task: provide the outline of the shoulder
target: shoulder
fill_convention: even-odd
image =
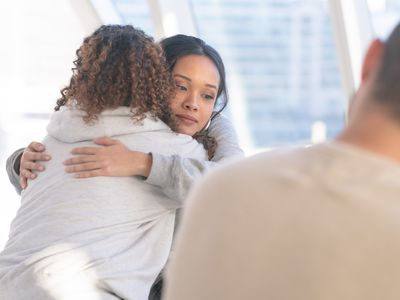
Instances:
[[[233,131],[234,129],[232,122],[225,116],[219,114],[213,118],[209,129],[210,133],[214,132],[215,131]]]
[[[212,181],[218,179],[218,181],[245,180],[255,180],[258,175],[263,176],[270,174],[271,175],[276,175],[283,167],[291,165],[300,159],[301,156],[304,156],[304,149],[300,148],[283,148],[264,152],[253,155],[244,159],[227,164],[219,168],[209,176],[211,182]]]
[[[254,155],[245,159],[224,165],[219,167],[203,179],[194,189],[195,198],[201,198],[202,205],[210,206],[221,205],[243,205],[243,200],[248,204],[257,202],[266,198],[266,195],[271,195],[275,193],[292,193],[297,189],[302,189],[313,184],[312,179],[307,177],[309,166],[319,160],[316,154],[320,151],[313,148],[293,147],[269,151]],[[289,187],[293,187],[292,191]]]
[[[317,202],[315,191],[319,190],[315,183],[315,177],[308,177],[308,168],[311,164],[322,165],[323,156],[316,161],[312,161],[317,155],[321,151],[319,147],[292,147],[261,153],[248,158],[219,167],[203,178],[193,189],[188,198],[182,223],[188,224],[195,229],[199,226],[208,226],[212,225],[210,230],[216,230],[217,226],[224,232],[236,233],[234,229],[245,228],[262,228],[267,225],[273,227],[281,220],[280,216],[296,214],[303,210],[304,200],[313,203],[313,196]]]

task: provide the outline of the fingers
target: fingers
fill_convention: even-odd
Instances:
[[[99,147],[76,147],[78,148],[74,148],[71,150],[71,154],[75,154],[94,155],[98,154],[103,148]],[[98,145],[105,146],[110,146],[120,144],[121,142],[117,140],[105,137],[101,138],[98,138],[93,141]]]
[[[31,142],[28,147],[31,150],[37,152],[43,152],[45,150],[45,146],[41,143],[37,142]]]
[[[42,165],[29,161],[23,161],[25,162],[21,162],[20,171],[26,170],[30,171],[30,172],[34,170],[39,171],[44,171],[45,169],[46,168]]]
[[[88,178],[102,176],[101,172],[98,168],[98,170],[95,170],[86,172],[82,172],[74,174],[74,177],[77,178]]]
[[[83,163],[74,165],[67,166],[64,170],[68,173],[73,173],[91,171],[95,171],[100,170],[101,172],[101,166],[99,163],[95,162],[91,162],[87,163]]]
[[[71,150],[71,154],[78,154],[93,155],[97,154],[101,148],[97,147],[76,147],[78,148],[74,148]]]
[[[35,173],[34,173],[27,169],[21,169],[20,172],[20,177],[23,177],[27,179],[35,179],[38,175]]]
[[[42,144],[37,142],[32,142],[25,150],[22,155],[20,162],[20,176],[19,181],[22,188],[24,189],[27,187],[28,179],[34,179],[38,176],[35,172],[34,174],[33,171],[41,171],[46,170],[44,166],[35,162],[38,161],[47,161],[51,159],[50,155],[43,153],[46,147]]]
[[[94,140],[94,143],[98,144],[96,145],[109,146],[115,145],[119,143],[121,143],[117,140],[106,137],[102,137],[104,138],[98,138]]]
[[[20,169],[20,173],[19,180],[21,188],[24,189],[27,187],[27,183],[28,179],[32,179],[32,180],[36,178],[37,176],[37,174],[31,172],[27,169]]]
[[[95,161],[95,157],[92,155],[88,155],[90,156],[81,156],[73,157],[64,161],[63,164],[66,165],[82,164],[83,163],[93,162]]]
[[[25,151],[23,155],[21,160],[21,164],[25,163],[26,162],[45,161],[47,161],[51,159],[51,156],[47,154],[39,152],[33,152]]]
[[[27,178],[23,176],[20,175],[19,180],[21,188],[24,189],[27,187]]]

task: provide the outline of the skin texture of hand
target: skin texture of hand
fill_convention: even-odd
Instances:
[[[74,173],[75,178],[86,178],[100,176],[131,176],[138,175],[146,177],[149,175],[152,163],[152,158],[151,154],[130,150],[120,141],[108,138],[100,138],[93,141],[97,144],[105,147],[81,147],[75,148],[70,152],[76,156],[63,162],[66,166],[65,171],[69,173]]]
[[[51,159],[50,155],[44,152],[45,150],[45,146],[38,142],[32,142],[24,151],[21,157],[20,164],[19,174],[20,184],[23,190],[27,187],[27,179],[35,179],[38,175],[37,173],[33,173],[33,171],[44,171],[45,167],[36,161],[47,161]]]

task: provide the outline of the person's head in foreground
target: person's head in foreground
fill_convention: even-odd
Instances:
[[[400,83],[400,26],[397,26],[385,43],[377,40],[373,41],[364,59],[361,85],[352,101],[348,125],[334,141],[310,147],[276,151],[261,154],[220,169],[209,176],[196,188],[188,202],[174,254],[167,275],[166,300],[197,299],[219,300],[260,299],[299,299],[303,300],[340,299],[400,299],[400,257]]]

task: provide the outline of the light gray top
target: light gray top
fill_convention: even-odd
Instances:
[[[244,157],[244,152],[240,147],[236,133],[230,121],[222,115],[218,115],[211,123],[209,130],[210,136],[214,137],[217,142],[217,146],[214,157],[209,161],[204,161],[195,159],[185,158],[178,155],[166,156],[152,151],[153,158],[153,162],[150,174],[146,181],[160,187],[167,196],[182,203],[185,199],[193,183],[202,177],[206,172],[220,164]]]
[[[217,146],[214,156],[211,161],[186,158],[178,155],[174,155],[170,156],[161,154],[152,149],[153,162],[149,176],[146,181],[151,184],[160,187],[167,196],[178,201],[183,202],[192,184],[200,178],[206,172],[219,164],[244,157],[243,151],[239,145],[238,139],[232,124],[226,117],[219,115],[212,121],[209,131],[212,137],[216,138]],[[21,188],[19,184],[19,166],[20,158],[24,149],[17,149],[8,159],[6,167],[10,181],[20,194]]]
[[[148,152],[155,148],[160,150],[164,156],[176,155],[203,160],[207,157],[203,146],[189,136],[175,133],[164,123],[147,118],[143,120],[142,125],[135,125],[130,118],[129,109],[124,108],[103,112],[95,125],[87,125],[82,121],[83,112],[64,108],[53,114],[48,129],[48,134],[43,142],[53,158],[44,164],[47,169],[36,179],[29,182],[28,187],[22,193],[21,207],[12,223],[8,242],[0,256],[0,299],[108,299],[112,293],[124,299],[147,299],[150,287],[158,274],[164,266],[170,252],[175,220],[175,211],[181,204],[165,196],[161,189],[135,177],[99,177],[83,179],[76,179],[70,174],[65,173],[62,161],[69,157],[72,147],[93,146],[92,139],[101,136],[109,136],[120,140],[131,149]]]
[[[211,174],[194,190],[191,198],[187,202],[180,232],[167,274],[165,300],[271,299],[280,300],[292,299],[305,300],[373,300],[378,299],[395,300],[400,298],[400,238],[400,164],[371,152],[342,143],[334,142],[306,148],[281,150],[261,154],[222,168]]]

